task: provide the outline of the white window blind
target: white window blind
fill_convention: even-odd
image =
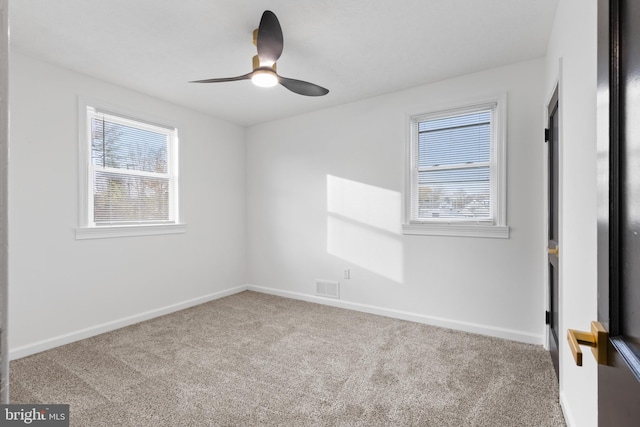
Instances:
[[[417,153],[415,160],[417,187],[414,217],[418,220],[465,220],[492,221],[491,181],[491,157],[492,109],[446,117],[420,120],[415,121],[417,140]]]
[[[93,226],[111,226],[176,223],[177,218],[177,129],[167,128],[87,107],[87,121],[90,145],[89,184],[89,218]]]

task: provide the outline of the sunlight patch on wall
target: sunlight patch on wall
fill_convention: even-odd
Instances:
[[[401,240],[401,198],[400,193],[385,189],[333,176],[327,175],[327,252],[379,275],[399,283],[403,283],[403,248]]]
[[[349,219],[397,234],[401,234],[401,194],[397,192],[350,180],[333,176],[327,175],[327,211]]]

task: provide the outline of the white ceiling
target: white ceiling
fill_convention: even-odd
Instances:
[[[10,2],[11,47],[18,52],[246,126],[345,103],[503,65],[544,56],[558,0],[182,0],[16,0]],[[305,97],[293,93],[280,86],[268,89],[255,87],[248,81],[211,84],[189,84],[189,80],[241,75],[251,71],[251,59],[256,52],[252,42],[252,29],[257,28],[262,12],[271,9],[279,18],[284,34],[284,52],[278,63],[278,72],[283,76],[310,81],[331,90],[325,97]]]

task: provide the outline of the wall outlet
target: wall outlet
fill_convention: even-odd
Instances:
[[[350,269],[345,269],[344,272],[344,279],[350,279]]]

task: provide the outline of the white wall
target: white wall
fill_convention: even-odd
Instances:
[[[583,367],[576,366],[564,334],[567,328],[588,330],[591,321],[597,319],[597,297],[596,262],[597,256],[596,177],[596,104],[597,52],[597,0],[560,0],[548,49],[546,64],[546,93],[549,97],[559,80],[560,152],[560,299],[560,381],[561,401],[568,423],[573,426],[597,426],[597,366],[593,358],[586,354]]]
[[[280,294],[309,299],[315,294],[315,278],[341,281],[341,300],[349,303],[344,306],[391,314],[408,314],[411,319],[542,344],[544,331],[544,270],[540,251],[545,242],[544,219],[540,214],[543,198],[542,106],[544,102],[544,60],[537,60],[512,65],[308,114],[255,126],[247,130],[247,274],[249,283]],[[400,235],[404,150],[409,127],[407,114],[423,112],[436,105],[499,92],[508,91],[508,224],[511,228],[511,239],[417,236]],[[351,269],[351,280],[342,279],[345,268]]]
[[[240,127],[131,91],[29,58],[13,52],[10,61],[11,145],[9,202],[10,232],[9,345],[14,358],[133,321],[194,299],[201,301],[245,282],[244,271],[244,192],[245,130]],[[182,160],[182,198],[187,230],[185,234],[86,240],[75,240],[75,230],[78,225],[78,95],[113,104],[179,125]]]

